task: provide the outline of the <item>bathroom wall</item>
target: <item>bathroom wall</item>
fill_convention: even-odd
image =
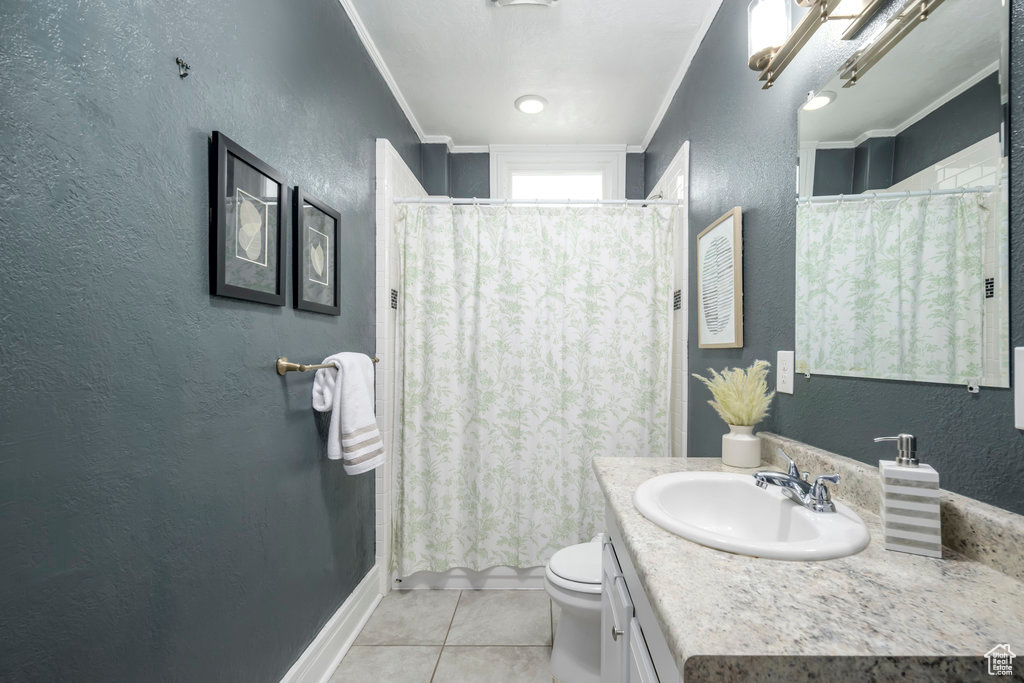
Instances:
[[[645,184],[645,155],[642,153],[627,153],[626,158],[626,182],[625,195],[627,199],[644,199],[647,195]]]
[[[461,153],[451,154],[449,158],[449,196],[463,198],[467,197],[490,198],[490,178],[489,153],[483,153]]]
[[[9,0],[0,5],[0,213],[4,243],[0,253],[0,589],[0,680],[155,681],[278,681],[364,575],[374,558],[374,474],[346,477],[338,464],[325,462],[310,402],[311,374],[278,377],[271,366],[279,355],[310,362],[339,350],[374,350],[374,144],[377,136],[390,138],[412,169],[420,169],[420,143],[363,48],[337,0],[256,0],[51,3]],[[330,317],[208,295],[208,134],[216,128],[341,212],[341,317]],[[175,56],[192,64],[192,75],[179,79]]]
[[[837,41],[840,25],[827,25],[810,42],[769,91],[762,91],[755,73],[746,67],[746,0],[725,0],[647,151],[646,187],[655,184],[684,140],[690,140],[690,239],[732,206],[743,207],[744,348],[725,350],[698,349],[695,335],[691,335],[689,349],[691,370],[747,365],[759,357],[774,362],[776,350],[794,348],[794,267],[795,207],[794,166],[797,154],[797,108],[809,91],[828,81],[854,47]],[[871,438],[906,431],[919,436],[919,457],[939,469],[943,487],[1024,514],[1024,435],[1013,427],[1011,391],[985,388],[978,394],[969,394],[964,387],[822,376],[807,379],[797,375],[794,395],[777,395],[770,416],[760,427],[870,463],[893,456],[892,444],[873,444]],[[1014,0],[1011,9],[1011,273],[1011,334],[1014,345],[1024,345],[1024,215],[1016,205],[1024,190],[1024,2]],[[706,402],[707,389],[691,379],[689,409],[689,456],[719,456],[721,436],[727,429]],[[690,327],[696,329],[696,254],[690,251]]]
[[[423,181],[423,188],[431,195],[448,195],[449,183],[449,161],[450,153],[446,144],[430,143],[423,143],[421,147],[421,171],[420,176]]]

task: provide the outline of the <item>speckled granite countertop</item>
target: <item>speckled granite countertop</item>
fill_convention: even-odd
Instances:
[[[905,657],[928,658],[970,657],[972,668],[985,652],[1001,642],[1024,651],[1024,582],[978,562],[951,553],[941,560],[883,550],[879,515],[836,492],[835,499],[854,507],[868,525],[872,540],[867,548],[854,556],[821,562],[788,562],[735,555],[698,545],[660,528],[642,516],[632,504],[633,491],[652,476],[678,471],[754,472],[723,465],[719,458],[594,458],[594,470],[621,531],[622,540],[645,589],[680,672],[688,677],[699,672],[735,670],[738,659],[757,660],[763,658],[803,660],[801,677],[813,677],[813,658],[864,657],[892,660]],[[942,666],[931,662],[931,672],[944,679]],[[1006,549],[1008,553],[1024,553],[1020,546]],[[870,676],[880,676],[877,667]]]

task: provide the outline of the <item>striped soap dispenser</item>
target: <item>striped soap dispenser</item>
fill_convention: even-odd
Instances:
[[[916,438],[910,434],[902,433],[897,436],[875,438],[874,442],[895,441],[897,445],[897,461],[885,460],[879,461],[879,472],[881,480],[881,515],[885,549],[938,558],[942,558],[939,494],[939,473],[929,465],[920,464],[916,456]]]

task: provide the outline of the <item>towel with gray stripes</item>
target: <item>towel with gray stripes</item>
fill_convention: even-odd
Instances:
[[[385,455],[382,439],[375,418],[373,400],[374,392],[374,371],[372,361],[367,355],[359,353],[339,353],[327,357],[322,363],[336,366],[318,370],[313,383],[312,398],[313,408],[320,412],[331,412],[327,444],[328,459],[342,460],[345,472],[351,475],[362,473],[376,468],[383,464]]]

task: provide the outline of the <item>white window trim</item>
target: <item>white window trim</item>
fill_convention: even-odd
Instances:
[[[600,172],[603,178],[603,199],[625,199],[625,187],[626,145],[490,145],[489,150],[490,172],[490,198],[501,199],[510,197],[511,179],[514,173],[530,172],[554,174]]]

